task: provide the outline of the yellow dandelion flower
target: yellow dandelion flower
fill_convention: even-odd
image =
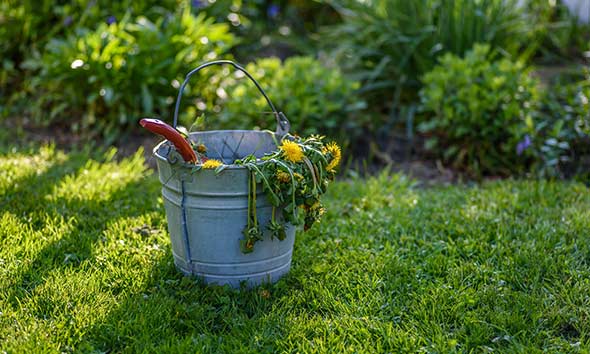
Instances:
[[[289,182],[291,179],[289,173],[282,171],[278,171],[276,175],[277,178],[280,182],[285,183]]]
[[[205,169],[214,169],[222,165],[222,162],[218,160],[214,159],[209,159],[203,163],[202,168]]]
[[[288,160],[295,163],[302,161],[304,154],[302,148],[296,143],[292,141],[286,140],[284,140],[281,146],[279,146],[280,150],[282,150],[284,154],[287,159]]]
[[[324,149],[324,153],[331,153],[332,157],[332,159],[329,163],[326,168],[327,171],[331,172],[335,172],[335,169],[339,164],[341,160],[341,150],[339,146],[334,142],[330,142]]]

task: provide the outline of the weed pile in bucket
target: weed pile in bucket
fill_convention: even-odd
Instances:
[[[341,151],[339,146],[335,143],[324,144],[322,136],[313,136],[306,138],[288,136],[283,139],[277,151],[266,155],[259,159],[250,155],[233,163],[245,166],[250,171],[248,221],[244,234],[245,238],[241,243],[242,252],[251,252],[255,242],[262,239],[262,232],[256,216],[256,185],[261,184],[270,202],[273,206],[271,220],[266,227],[271,232],[271,236],[281,240],[285,238],[285,223],[304,226],[304,230],[308,230],[319,219],[325,210],[321,203],[320,196],[326,192],[329,181],[333,180],[336,170],[341,158]],[[280,220],[276,215],[282,215]]]
[[[240,244],[241,248],[244,253],[252,252],[255,242],[263,239],[263,233],[256,214],[257,185],[261,184],[268,199],[273,206],[271,220],[265,227],[270,231],[271,237],[283,240],[286,236],[286,222],[297,226],[301,224],[306,232],[320,218],[325,211],[320,199],[321,195],[325,193],[329,182],[333,180],[341,159],[341,148],[334,142],[324,144],[325,137],[316,135],[306,138],[286,135],[278,146],[278,150],[258,158],[252,154],[240,159],[235,160],[232,164],[246,167],[250,172],[248,198],[248,221],[243,233],[245,237]],[[229,166],[216,159],[207,159],[207,148],[203,143],[192,144],[197,157],[195,166],[191,168],[193,173],[202,169],[215,169],[215,173],[220,173]]]

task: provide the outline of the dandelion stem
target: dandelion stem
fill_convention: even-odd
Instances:
[[[256,179],[252,173],[252,183],[251,181],[252,188],[251,186],[252,192],[252,211],[254,227],[257,227],[258,225],[256,209]]]
[[[247,215],[248,213],[247,220],[247,225],[248,231],[251,227],[251,221],[252,213],[251,209],[252,203],[252,193],[250,188],[249,187],[248,196],[248,210]],[[249,178],[249,184],[251,184],[251,180],[255,177],[253,177],[253,173],[250,173]]]

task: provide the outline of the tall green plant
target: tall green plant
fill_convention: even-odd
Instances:
[[[570,11],[563,1],[533,0],[527,0],[524,5],[526,6],[526,10],[533,17],[534,29],[534,40],[531,45],[535,51],[536,61],[544,63],[572,62],[578,62],[582,57],[584,52],[590,50],[590,24],[580,22],[578,18]]]
[[[250,61],[258,58],[262,52],[264,56],[274,55],[283,58],[297,54],[306,54],[313,55],[317,50],[317,41],[313,41],[312,34],[317,32],[320,26],[339,21],[339,17],[332,7],[322,1],[280,0],[269,1],[265,0],[218,0],[214,1],[196,1],[192,9],[205,12],[219,22],[226,22],[231,25],[232,32],[241,38],[240,43],[232,51],[240,61]]]
[[[333,5],[338,9],[343,18],[343,24],[328,29],[326,33],[327,45],[333,47],[337,60],[357,79],[362,80],[364,84],[361,90],[372,99],[372,103],[388,109],[397,109],[402,104],[416,101],[417,92],[421,85],[420,78],[434,67],[438,56],[444,53],[462,55],[476,43],[487,43],[495,50],[516,56],[522,47],[526,46],[529,28],[525,16],[512,0],[368,0],[366,1],[332,1]]]

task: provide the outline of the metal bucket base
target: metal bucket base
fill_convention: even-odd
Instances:
[[[199,267],[203,264],[193,264],[190,268],[183,259],[175,256],[174,259],[175,266],[186,276],[195,276],[203,280],[205,284],[218,285],[228,285],[234,288],[239,288],[244,282],[247,288],[249,288],[264,284],[277,282],[280,278],[289,272],[291,263],[291,254],[289,254],[288,261],[276,268],[267,270],[262,272],[243,274],[230,275],[224,274],[213,274],[199,271]],[[229,264],[224,267],[241,267],[242,265],[237,264],[233,265]]]

